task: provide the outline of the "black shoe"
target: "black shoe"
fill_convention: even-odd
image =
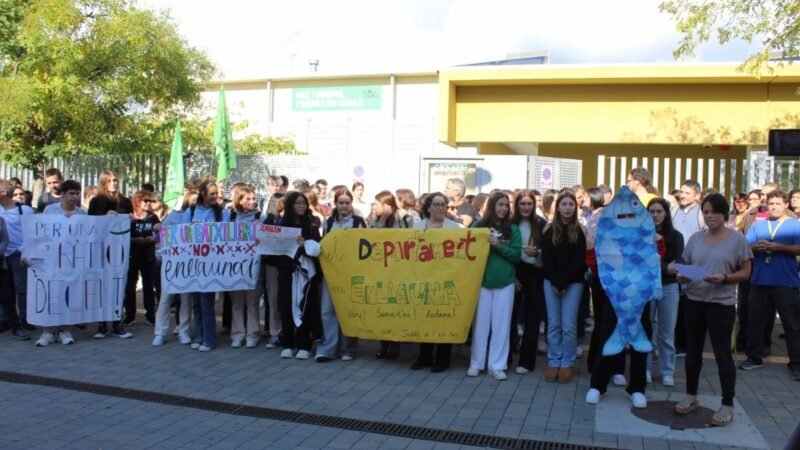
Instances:
[[[410,367],[411,370],[419,370],[431,366],[431,364],[429,363],[417,360]]]
[[[795,381],[800,381],[800,369],[792,369],[790,370],[791,374],[791,378]]]
[[[742,370],[751,370],[763,367],[763,363],[759,361],[749,358],[743,362],[739,365],[739,369]]]
[[[441,366],[432,366],[430,370],[431,373],[439,373],[444,372],[449,369],[447,368],[449,367]]]
[[[13,331],[12,332],[12,336],[16,339],[22,341],[29,340],[30,336],[26,331],[21,328],[18,329]]]
[[[380,348],[376,353],[375,355],[376,359],[382,359],[386,358],[386,355],[388,351],[389,346],[388,342],[381,342],[380,347]]]
[[[315,361],[318,363],[323,363],[328,362],[333,360],[334,359],[325,355],[318,355],[315,357]]]
[[[10,329],[10,325],[9,324],[6,320],[2,320],[1,322],[0,320],[0,333],[2,333],[7,331]]]
[[[397,359],[399,356],[399,343],[389,343],[388,346],[385,356],[386,359]]]
[[[26,321],[21,321],[20,323],[20,327],[25,330],[29,331],[33,331],[36,330],[35,326],[34,326],[30,324]]]

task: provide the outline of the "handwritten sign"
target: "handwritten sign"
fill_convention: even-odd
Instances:
[[[399,229],[349,229],[333,231],[322,240],[320,261],[343,332],[347,336],[374,339],[413,342],[448,343],[462,343],[466,341],[474,313],[489,250],[487,229],[448,230],[440,229],[419,230]]]
[[[297,239],[301,234],[301,228],[283,227],[272,225],[260,224],[257,229],[257,238],[258,242],[257,249],[258,253],[264,255],[283,255],[293,257],[296,255],[298,248]]]
[[[260,257],[256,251],[255,234],[256,224],[251,222],[208,222],[177,225],[162,227],[160,233],[162,264],[162,274],[165,285],[161,287],[171,294],[194,292],[215,292],[245,290],[253,289],[257,281],[260,264]]]
[[[30,263],[27,281],[27,320],[32,324],[42,326],[54,326],[119,320],[124,297],[128,269],[130,245],[130,220],[128,216],[96,216],[74,215],[68,218],[61,215],[22,215],[24,256]]]

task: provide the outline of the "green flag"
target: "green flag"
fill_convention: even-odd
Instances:
[[[228,118],[224,91],[224,87],[221,86],[219,95],[217,116],[214,134],[215,152],[215,157],[218,165],[217,170],[217,181],[222,181],[228,178],[229,172],[237,168],[233,137]]]
[[[180,121],[179,119],[176,124],[170,160],[163,199],[164,203],[169,206],[172,210],[178,209],[182,204],[185,181],[184,163]]]

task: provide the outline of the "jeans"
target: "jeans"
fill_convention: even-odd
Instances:
[[[577,340],[577,318],[584,287],[584,283],[572,283],[567,286],[563,295],[558,295],[553,291],[553,287],[549,280],[544,279],[544,290],[548,320],[547,333],[547,357],[549,367],[566,368],[572,367],[576,358]]]
[[[736,313],[734,305],[726,305],[688,299],[685,305],[685,325],[687,344],[685,363],[686,377],[686,394],[697,395],[699,381],[699,377],[703,362],[703,349],[707,333],[710,338],[718,370],[722,394],[722,405],[733,406],[733,400],[735,393],[736,369],[731,348],[731,339]]]
[[[14,290],[16,297],[16,301],[18,309],[18,317],[21,322],[27,322],[27,267],[23,266],[21,262],[21,253],[17,251],[6,257],[6,261],[12,277]]]
[[[194,341],[213,349],[216,348],[216,326],[215,303],[215,293],[195,293],[193,303],[194,316],[195,336]]]
[[[657,331],[653,334],[656,338],[653,343],[658,352],[660,373],[662,377],[667,376],[674,377],[675,365],[675,355],[674,332],[677,318],[679,299],[679,288],[678,283],[669,283],[662,286],[663,297],[661,300],[653,302],[650,307],[650,317],[654,327]],[[648,370],[652,370],[652,354],[648,354],[647,366]]]

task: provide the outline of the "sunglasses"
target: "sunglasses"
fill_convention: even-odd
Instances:
[[[142,203],[144,203],[148,204],[156,202],[154,200],[146,199],[147,200],[142,200]]]

